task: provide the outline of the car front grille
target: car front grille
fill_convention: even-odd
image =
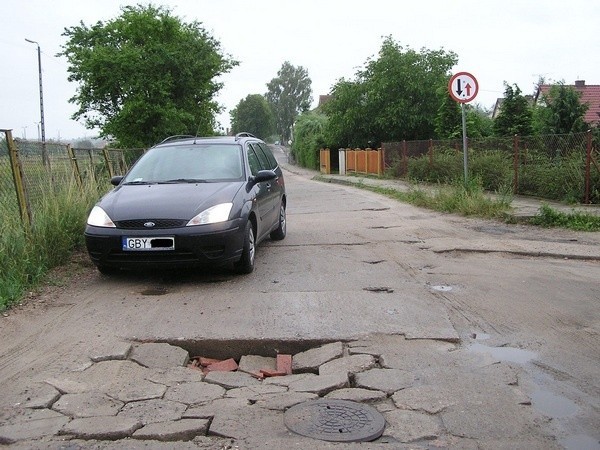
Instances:
[[[135,220],[131,220],[119,221],[115,222],[116,228],[125,229],[163,229],[176,228],[185,226],[186,222],[185,220],[171,219],[139,219]],[[150,223],[154,224],[153,226],[149,226]]]

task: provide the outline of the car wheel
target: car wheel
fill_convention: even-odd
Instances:
[[[285,238],[286,234],[286,211],[284,203],[282,202],[280,208],[278,228],[270,233],[270,238],[273,240],[281,240]]]
[[[256,245],[253,227],[250,219],[246,224],[244,241],[242,255],[239,261],[235,264],[235,268],[238,273],[243,274],[247,274],[251,273],[254,269]]]

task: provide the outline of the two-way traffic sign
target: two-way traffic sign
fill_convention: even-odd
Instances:
[[[459,72],[451,77],[448,85],[448,89],[450,94],[454,100],[460,103],[467,103],[471,101],[476,97],[479,88],[478,83],[474,76],[467,72]]]

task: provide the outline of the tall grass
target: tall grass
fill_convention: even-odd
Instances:
[[[73,250],[83,245],[83,233],[88,211],[97,199],[99,194],[98,186],[94,183],[90,183],[82,189],[74,183],[59,186],[49,184],[45,187],[43,196],[32,205],[33,224],[30,228],[23,225],[13,200],[4,196],[0,201],[0,310],[5,309],[21,298],[24,292],[37,284],[48,270],[65,262],[69,257]]]
[[[460,214],[466,216],[470,216],[490,218],[504,218],[511,208],[511,195],[501,195],[495,198],[491,198],[486,195],[479,178],[474,178],[466,186],[457,181],[448,186],[439,185],[435,187],[423,189],[414,188],[407,192],[402,192],[387,188],[372,188],[372,190],[414,205],[439,211]]]

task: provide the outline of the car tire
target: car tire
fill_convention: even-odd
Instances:
[[[279,217],[278,226],[275,230],[270,233],[270,238],[273,240],[283,240],[286,236],[286,230],[287,232],[286,223],[286,210],[285,205],[282,201],[280,208],[280,212]]]
[[[246,274],[253,272],[255,263],[256,242],[253,227],[251,221],[248,220],[245,228],[243,249],[241,258],[234,266],[237,273]]]

